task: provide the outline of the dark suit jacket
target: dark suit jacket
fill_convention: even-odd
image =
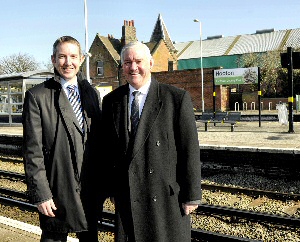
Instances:
[[[91,187],[95,187],[96,177],[102,177],[98,168],[99,160],[96,156],[97,142],[100,136],[99,132],[99,128],[101,120],[100,97],[97,92],[87,81],[78,77],[78,84],[81,95],[82,105],[84,112],[85,120],[84,124],[85,134],[80,128],[69,101],[59,82],[59,76],[55,77],[35,86],[26,92],[23,111],[23,153],[25,165],[25,172],[28,190],[32,203],[36,204],[49,199],[53,198],[58,209],[55,213],[57,217],[51,218],[40,214],[41,228],[48,231],[67,232],[82,231],[87,230],[89,221],[95,218],[96,194],[101,191],[100,188],[96,190],[91,190]],[[102,206],[98,204],[99,209]]]
[[[190,217],[184,215],[181,206],[182,202],[201,200],[201,184],[200,151],[192,103],[189,93],[170,85],[162,84],[152,79],[149,91],[141,116],[134,143],[131,144],[129,131],[128,112],[129,88],[128,84],[122,86],[105,96],[102,103],[105,134],[104,138],[106,145],[107,162],[112,164],[114,173],[116,210],[118,217],[122,217],[129,221],[131,209],[136,241],[143,242],[190,242],[191,234]],[[118,220],[116,233],[117,241],[124,241],[122,237],[122,228],[126,222],[122,223]]]

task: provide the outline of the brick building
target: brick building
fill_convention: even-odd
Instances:
[[[193,69],[189,70],[176,70],[171,72],[167,71],[152,73],[153,76],[160,82],[170,84],[183,89],[187,90],[191,95],[194,107],[197,111],[201,110],[201,92],[202,88],[201,83],[201,69]],[[203,93],[204,91],[205,110],[213,110],[213,68],[205,68],[203,74],[204,78],[203,83],[204,88]],[[220,110],[225,111],[229,109],[229,88],[226,86],[216,86],[215,89],[215,106],[216,110]]]
[[[177,51],[173,44],[161,15],[159,14],[156,22],[149,42],[145,43],[149,48],[154,60],[154,67],[152,70],[153,75],[161,82],[168,83],[187,90],[191,93],[195,110],[201,110],[201,74],[200,69],[177,71]],[[90,77],[93,85],[97,87],[100,92],[104,95],[108,92],[115,89],[120,85],[125,83],[120,66],[120,53],[123,46],[128,43],[137,40],[136,33],[136,29],[134,25],[134,20],[124,20],[124,23],[122,27],[122,35],[121,39],[117,39],[112,36],[113,35],[103,36],[97,33],[91,45],[89,52],[91,56],[89,60]],[[205,95],[207,102],[205,105],[208,109],[212,109],[211,87],[212,87],[212,69],[208,69],[204,72],[209,74],[205,78]],[[221,101],[218,94],[217,97],[217,107],[221,110]],[[85,62],[82,66],[83,71],[85,71]],[[217,93],[220,93],[219,87]]]
[[[117,39],[110,35],[106,37],[98,34],[95,37],[90,48],[89,53],[91,53],[90,61],[89,63],[90,75],[93,85],[100,86],[110,86],[114,89],[124,82],[120,68],[120,53],[123,46],[133,41],[137,40],[136,33],[136,29],[134,25],[134,20],[129,20],[131,21],[124,20],[124,24],[122,27],[122,35],[121,39]],[[149,43],[145,43],[149,48],[153,57],[155,65],[154,64],[153,72],[170,71],[177,69],[177,61],[176,50],[170,38],[161,15],[159,15]],[[83,64],[83,70],[85,71],[85,65]]]
[[[272,29],[264,31],[258,31],[254,34],[233,36],[226,37],[220,36],[203,40],[204,93],[205,110],[213,110],[213,101],[216,101],[216,110],[226,111],[235,109],[235,103],[239,103],[239,108],[243,108],[245,101],[250,105],[253,101],[258,109],[258,98],[256,92],[249,93],[247,92],[242,93],[234,92],[235,88],[230,88],[230,86],[216,86],[215,94],[215,100],[213,97],[213,70],[221,68],[238,68],[237,61],[243,54],[255,52],[261,53],[274,50],[287,48],[285,46],[292,46],[295,48],[300,48],[299,41],[294,41],[300,37],[300,29],[276,31]],[[154,59],[153,75],[161,82],[168,83],[190,91],[193,101],[194,107],[197,111],[201,110],[201,93],[202,91],[199,53],[200,41],[190,41],[183,43],[174,43],[171,39],[161,15],[159,14],[156,22],[149,42],[145,43],[149,48]],[[90,75],[92,84],[98,88],[103,95],[112,90],[125,83],[120,66],[120,53],[123,46],[128,43],[137,40],[134,20],[125,20],[122,29],[122,34],[120,40],[111,35],[103,36],[96,34],[89,51],[91,54],[89,65]],[[271,101],[263,101],[263,107],[267,107]],[[278,101],[272,99],[273,109]],[[82,64],[83,71],[85,71],[85,64]]]

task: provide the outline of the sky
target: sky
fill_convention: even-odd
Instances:
[[[53,44],[58,37],[65,35],[70,35],[74,37],[81,43],[83,51],[88,50],[97,34],[104,36],[113,35],[116,39],[121,39],[124,20],[134,20],[138,40],[148,42],[150,38],[159,14],[161,14],[172,40],[178,42],[186,42],[200,39],[200,23],[194,23],[194,19],[201,21],[202,31],[202,40],[214,35],[233,36],[243,34],[254,34],[257,30],[268,29],[282,30],[300,28],[300,0],[253,0],[249,1],[235,0],[143,0],[136,1],[116,0],[86,0],[87,6],[87,16],[84,10],[84,0],[2,0],[1,7],[0,21],[1,25],[0,44],[0,59],[16,54],[27,54],[35,59],[43,67],[50,62]],[[86,32],[88,37],[87,48],[86,47]],[[85,23],[85,17],[87,17],[87,29]]]

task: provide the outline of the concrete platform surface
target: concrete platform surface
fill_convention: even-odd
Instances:
[[[3,242],[39,242],[40,240],[41,231],[39,227],[35,226],[25,223],[8,218],[1,216],[0,217],[0,241]],[[78,242],[78,239],[68,237],[68,242]]]
[[[236,124],[233,132],[231,132],[230,124],[215,124],[208,124],[208,131],[204,131],[204,123],[197,122],[199,142],[201,146],[232,147],[247,148],[270,149],[292,150],[296,151],[300,151],[300,122],[292,122],[292,130],[289,124],[285,125],[275,121],[262,121],[260,125],[258,121],[256,122],[240,122]]]
[[[300,149],[300,122],[292,122],[292,129],[290,128],[290,124],[284,125],[274,121],[261,121],[260,126],[258,121],[248,122],[243,121],[236,124],[233,132],[231,132],[230,124],[216,124],[216,127],[213,123],[208,124],[208,131],[204,132],[204,123],[196,122],[198,129],[199,140],[200,146],[226,146],[247,147],[289,149]],[[15,127],[0,127],[0,134],[15,135],[22,135],[23,131],[22,125]],[[295,132],[288,132],[293,131]]]

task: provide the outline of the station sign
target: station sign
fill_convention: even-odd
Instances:
[[[251,67],[247,68],[243,68],[227,69],[222,69],[214,70],[214,81],[215,85],[221,85],[242,84],[254,84],[258,83],[258,67]]]

